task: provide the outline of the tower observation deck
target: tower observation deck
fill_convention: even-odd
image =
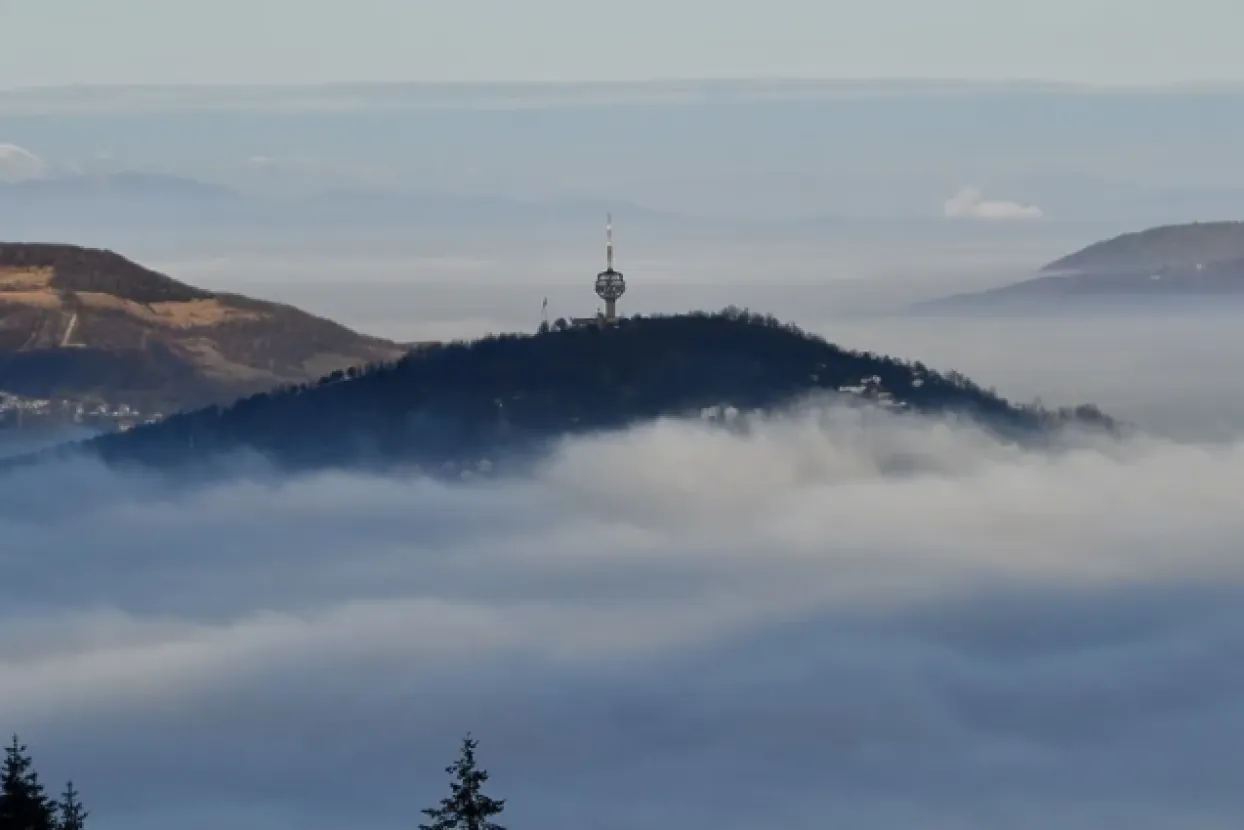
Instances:
[[[607,218],[606,235],[606,253],[607,265],[606,270],[598,273],[595,282],[595,293],[606,302],[604,316],[605,321],[611,323],[616,321],[616,302],[626,292],[626,286],[623,274],[614,268],[614,250],[612,220],[610,214]]]

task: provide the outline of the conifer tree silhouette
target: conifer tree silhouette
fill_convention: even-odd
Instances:
[[[489,776],[488,772],[477,767],[475,753],[478,743],[469,733],[463,740],[459,759],[445,769],[453,778],[450,784],[451,794],[440,802],[439,806],[421,811],[430,818],[430,823],[420,825],[420,830],[506,830],[501,825],[494,823],[490,819],[503,812],[505,800],[492,799],[481,792]]]
[[[68,781],[57,805],[58,815],[56,826],[56,830],[84,830],[85,820],[89,814],[84,808],[80,800],[79,794],[71,781]]]
[[[46,796],[27,749],[15,734],[11,744],[5,749],[5,757],[0,768],[0,830],[56,830],[56,804]]]

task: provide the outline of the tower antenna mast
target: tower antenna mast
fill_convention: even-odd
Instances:
[[[607,214],[606,236],[607,270],[612,271],[614,267],[614,254],[613,231],[612,218],[611,214]]]
[[[625,293],[626,287],[623,274],[614,268],[614,246],[612,218],[611,214],[607,214],[606,231],[606,251],[607,265],[606,270],[599,273],[596,278],[595,287],[597,295],[605,301],[604,320],[612,324],[617,321],[616,308],[617,300]]]

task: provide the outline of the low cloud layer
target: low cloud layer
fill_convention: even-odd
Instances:
[[[1039,206],[1011,201],[986,199],[981,190],[972,186],[964,186],[955,194],[947,199],[943,205],[944,215],[950,219],[969,219],[989,221],[1027,221],[1043,219],[1044,213]]]
[[[1192,447],[1153,439],[1035,453],[1002,445],[963,425],[810,409],[729,432],[678,421],[569,443],[530,480],[466,487],[338,474],[187,489],[83,466],[33,470],[0,481],[4,579],[0,586],[0,728],[20,731],[52,781],[73,775],[94,810],[94,827],[407,828],[443,791],[442,771],[463,731],[474,730],[512,827],[904,828],[1225,828],[1243,812],[1244,675],[1234,657],[1243,647],[1244,444]]]
[[[17,145],[9,143],[0,143],[0,182],[16,182],[40,177],[47,171],[47,165],[43,160],[33,153]]]

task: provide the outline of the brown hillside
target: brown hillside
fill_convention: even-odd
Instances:
[[[403,351],[397,344],[361,335],[333,322],[284,305],[195,288],[145,268],[113,252],[60,245],[0,244],[0,390],[19,394],[102,400],[164,411],[219,402],[289,382],[305,382],[340,369],[396,358]]]

